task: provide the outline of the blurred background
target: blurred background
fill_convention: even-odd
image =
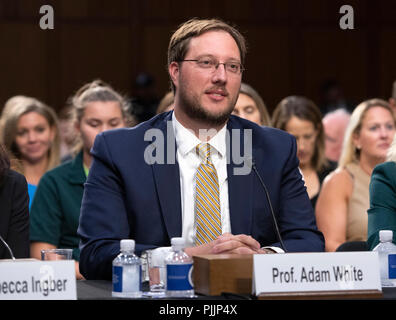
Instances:
[[[341,97],[353,107],[358,103],[368,98],[379,97],[387,100],[391,94],[392,83],[396,78],[396,1],[351,0],[347,2],[334,0],[213,0],[186,1],[172,0],[0,0],[0,110],[9,97],[20,94],[33,96],[47,103],[59,112],[64,106],[68,97],[83,84],[97,78],[104,80],[123,93],[134,99],[136,108],[143,104],[146,110],[155,109],[159,99],[170,89],[166,67],[167,49],[169,38],[178,25],[192,17],[218,17],[236,26],[246,36],[249,48],[243,80],[256,88],[265,101],[270,112],[283,97],[294,94],[305,95],[321,106]],[[39,10],[42,5],[51,5],[55,11],[54,30],[41,30],[39,24],[41,16]],[[354,10],[354,30],[341,30],[339,22],[343,14],[338,13],[343,4],[351,5]]]

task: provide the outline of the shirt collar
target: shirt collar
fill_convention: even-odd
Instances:
[[[203,142],[197,138],[193,132],[186,128],[177,120],[174,111],[172,115],[172,120],[177,146],[183,157],[187,154],[192,150],[199,144]],[[216,150],[220,157],[224,157],[226,154],[226,125],[224,125],[222,129],[213,137],[207,142]]]

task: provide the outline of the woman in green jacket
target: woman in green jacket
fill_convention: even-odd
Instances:
[[[74,150],[76,155],[73,159],[47,172],[42,178],[37,188],[30,215],[30,244],[31,257],[40,259],[42,249],[65,248],[73,248],[73,258],[76,262],[76,275],[78,279],[83,278],[79,272],[79,239],[77,232],[79,221],[80,208],[83,195],[84,185],[92,160],[90,152],[97,134],[106,130],[124,127],[132,124],[129,107],[125,99],[107,84],[97,80],[87,84],[80,88],[72,99],[72,124],[77,133],[76,141]]]

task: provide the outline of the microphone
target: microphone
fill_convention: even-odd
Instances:
[[[12,259],[12,260],[16,260],[11,249],[7,243],[1,236],[0,234],[0,240],[5,246],[8,250]]]
[[[277,222],[273,209],[269,194],[265,184],[264,183],[258,171],[253,158],[250,158],[251,164],[252,169],[253,169],[257,176],[265,192],[266,197],[269,204],[270,209],[273,221],[274,226],[276,231],[277,237],[280,243],[281,247],[286,254],[287,251],[283,243],[282,239]]]

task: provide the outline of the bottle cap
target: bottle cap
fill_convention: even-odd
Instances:
[[[179,237],[175,237],[171,239],[171,245],[173,246],[184,247],[185,243],[185,240],[183,238]]]
[[[379,237],[381,242],[387,242],[392,241],[393,237],[393,231],[391,230],[380,230],[379,233]]]
[[[123,251],[133,251],[135,248],[135,241],[131,239],[124,239],[120,241],[120,250]]]

